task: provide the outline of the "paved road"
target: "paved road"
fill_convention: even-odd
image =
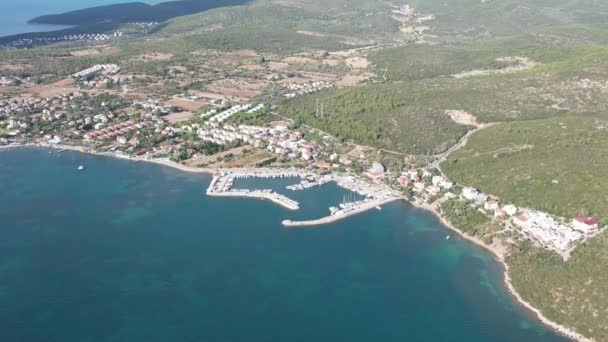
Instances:
[[[469,137],[473,134],[478,131],[495,125],[495,123],[490,123],[492,124],[487,124],[481,125],[475,129],[469,131],[460,139],[458,143],[454,145],[444,152],[440,154],[435,156],[435,160],[427,166],[430,168],[436,168],[440,169],[439,164],[446,160],[448,156],[465,145],[466,145]]]

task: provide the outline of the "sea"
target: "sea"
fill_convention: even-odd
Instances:
[[[516,303],[503,286],[501,266],[487,252],[450,232],[429,212],[398,202],[331,224],[310,228],[283,228],[281,220],[315,218],[328,214],[328,207],[355,196],[331,183],[301,192],[292,192],[284,188],[298,179],[238,181],[239,188],[271,187],[300,201],[302,209],[296,213],[264,200],[206,197],[205,190],[212,178],[206,174],[187,173],[166,166],[39,148],[0,149],[0,341],[54,342],[179,341],[228,342],[341,341],[360,342],[449,341],[543,341],[567,341],[541,324],[532,314]]]
[[[51,31],[66,28],[66,26],[28,24],[27,21],[41,15],[55,14],[92,7],[118,3],[129,2],[129,0],[20,0],[16,1],[12,0],[0,0],[0,37],[10,35],[33,32],[38,32]]]

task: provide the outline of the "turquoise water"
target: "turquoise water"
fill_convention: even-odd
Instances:
[[[343,192],[333,184],[294,194],[302,203],[302,213],[293,213],[262,200],[209,198],[204,195],[210,176],[184,173],[166,167],[66,152],[59,154],[41,149],[0,151],[0,341],[50,342],[137,341],[249,341],[565,341],[542,327],[539,322],[511,301],[501,283],[499,267],[485,252],[455,237],[449,240],[435,216],[399,202],[331,225],[307,229],[283,229],[279,222],[286,218],[312,218],[326,214],[327,205],[342,200]],[[280,188],[294,180],[285,180],[265,185]],[[88,167],[83,173],[75,169],[81,163]],[[262,185],[245,181],[238,186]]]
[[[41,15],[54,14],[91,7],[126,2],[130,2],[127,0],[20,0],[16,1],[10,0],[2,0],[0,3],[0,37],[9,35],[32,32],[37,32],[50,31],[65,28],[64,26],[27,24],[28,20]]]

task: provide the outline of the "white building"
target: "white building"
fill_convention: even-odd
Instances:
[[[590,217],[578,217],[573,219],[572,224],[574,228],[586,234],[592,233],[593,232],[597,230],[598,226],[598,222],[592,218]]]
[[[476,199],[479,194],[479,191],[473,188],[468,187],[464,187],[466,188],[463,188],[461,193],[462,197],[466,199],[466,200],[473,201]]]
[[[501,209],[505,210],[503,211],[510,216],[512,216],[516,214],[518,210],[518,209],[516,206],[512,205],[508,204],[510,205],[506,205]]]
[[[493,211],[497,209],[498,207],[498,201],[493,200],[489,200],[484,203],[484,209],[489,211]]]

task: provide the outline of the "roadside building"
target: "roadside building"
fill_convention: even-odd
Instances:
[[[506,205],[502,208],[505,212],[507,214],[510,216],[512,216],[516,214],[518,210],[518,209],[516,206],[512,205],[508,204],[510,205]]]
[[[318,161],[314,163],[313,166],[319,168],[319,169],[323,169],[327,170],[331,169],[332,165],[330,163],[323,161]]]
[[[597,221],[590,217],[578,217],[573,219],[572,224],[574,228],[575,229],[587,234],[591,233],[597,230],[598,226],[599,225]]]
[[[420,193],[421,192],[425,189],[425,187],[424,183],[420,182],[415,182],[413,185],[413,191]]]
[[[385,176],[385,168],[381,163],[375,162],[374,162],[371,168],[366,171],[365,174],[366,176],[373,180],[377,180]]]
[[[468,187],[464,187],[466,188],[463,188],[461,194],[464,199],[471,201],[475,201],[478,195],[479,195],[479,191],[473,188]]]
[[[484,203],[484,209],[490,211],[495,211],[498,207],[498,201],[494,200],[489,200]]]
[[[507,217],[507,213],[502,209],[501,208],[497,208],[494,212],[494,216],[495,218],[504,219]]]
[[[426,191],[429,195],[434,196],[438,194],[439,194],[440,190],[441,189],[437,186],[433,185],[426,187]]]
[[[528,218],[525,214],[521,214],[519,215],[518,215],[513,218],[513,222],[517,225],[524,228],[528,226]]]
[[[413,180],[418,177],[418,170],[415,168],[411,168],[407,171],[407,175],[411,178],[409,179]]]
[[[450,181],[444,179],[444,180],[439,183],[438,186],[444,189],[451,189],[453,187],[453,183]]]
[[[438,186],[441,183],[445,181],[444,177],[440,176],[433,176],[431,181],[434,186]]]

